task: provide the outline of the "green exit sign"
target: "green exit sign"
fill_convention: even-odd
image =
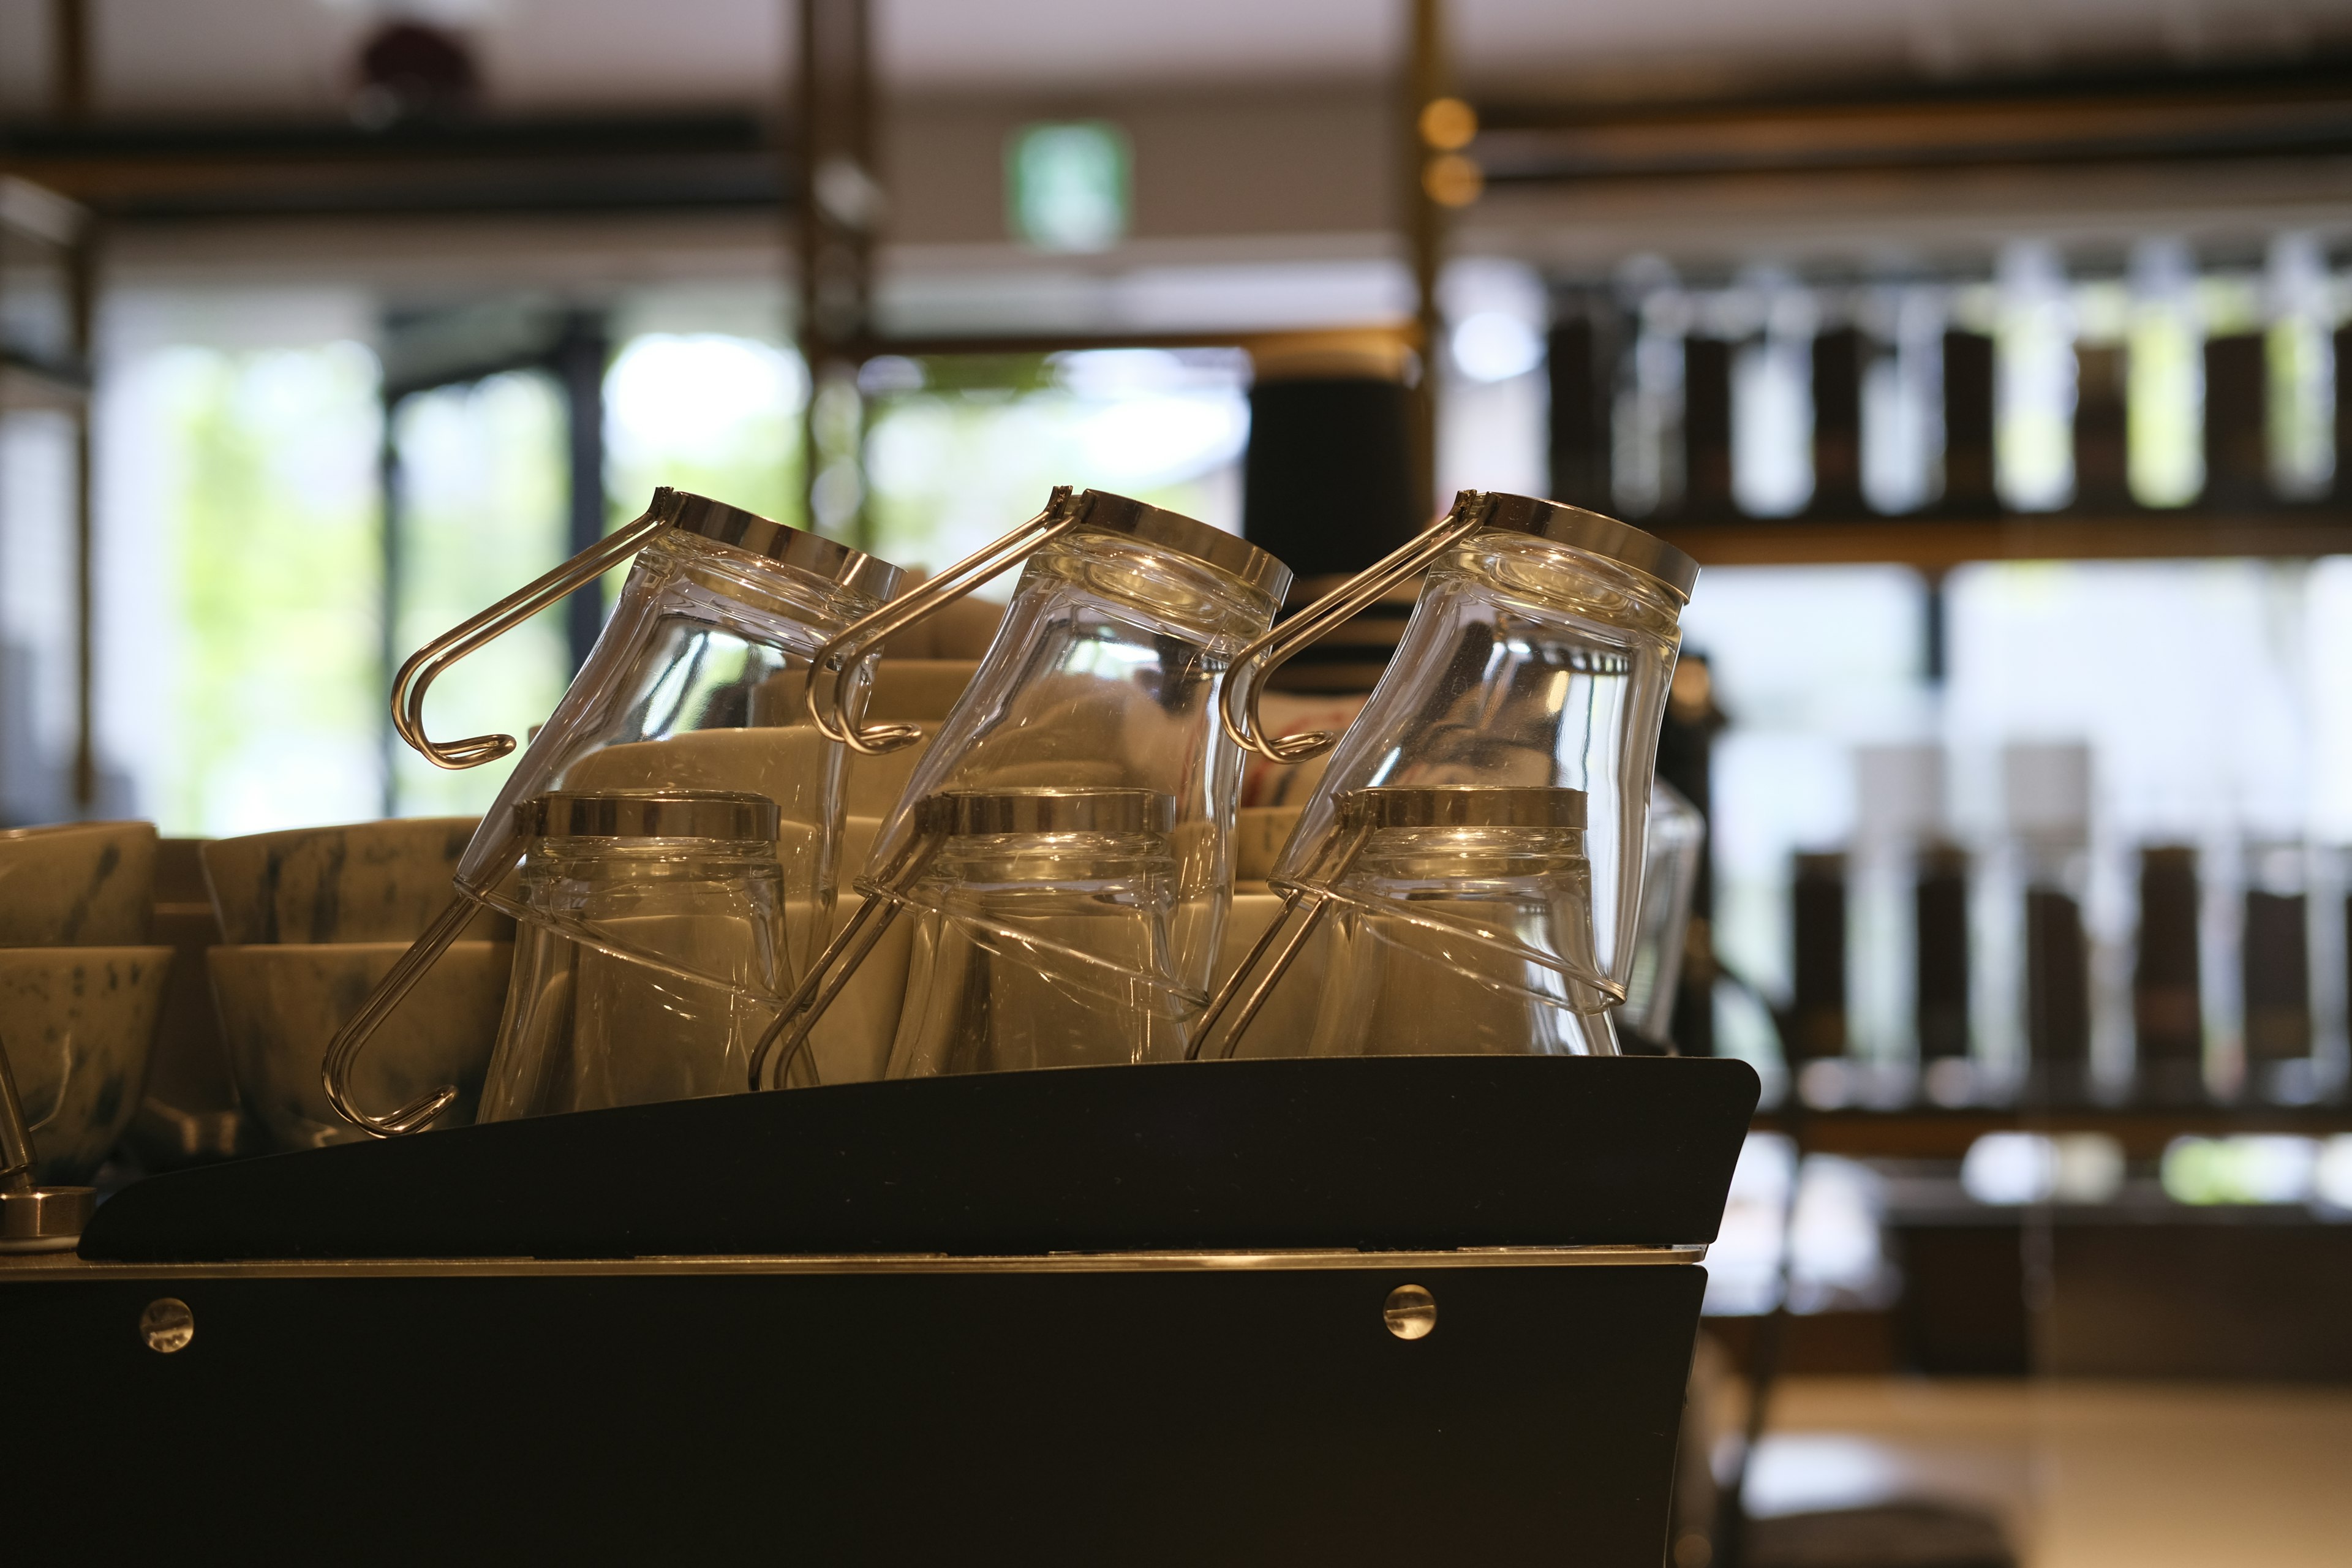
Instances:
[[[1034,123],[1016,131],[1007,143],[1006,174],[1009,226],[1015,236],[1038,248],[1066,252],[1097,252],[1116,245],[1129,232],[1131,212],[1131,153],[1127,135],[1118,125],[1106,121]]]

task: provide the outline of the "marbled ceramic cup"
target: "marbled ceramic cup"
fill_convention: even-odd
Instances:
[[[0,948],[54,946],[114,947],[145,942],[149,934],[158,837],[154,825],[145,822],[98,822],[0,830]]]
[[[454,897],[453,875],[478,822],[475,817],[405,818],[284,831],[207,842],[201,853],[215,910],[227,944],[413,942]],[[486,910],[464,933],[481,941],[510,938],[511,921]]]
[[[169,946],[0,948],[0,1030],[37,1155],[37,1179],[48,1184],[87,1183],[127,1126],[140,1103],[173,952]]]
[[[277,1147],[291,1150],[362,1140],[368,1135],[340,1119],[328,1103],[321,1079],[321,1064],[332,1037],[360,1008],[408,944],[394,942],[221,946],[209,950],[208,965],[230,1065],[247,1114],[258,1121]],[[386,1112],[445,1084],[458,1088],[458,1099],[432,1126],[439,1129],[471,1124],[499,1025],[512,963],[512,943],[460,940],[446,952],[365,1046],[352,1078],[352,1096],[362,1110]]]

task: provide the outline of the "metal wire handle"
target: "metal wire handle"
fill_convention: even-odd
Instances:
[[[829,943],[753,1048],[746,1087],[754,1092],[761,1089],[767,1061],[781,1044],[783,1052],[775,1077],[782,1085],[815,1026],[897,918],[902,907],[897,899],[878,890],[866,893],[860,910]],[[893,893],[904,892],[917,882],[947,840],[944,829],[933,829],[914,837],[874,885]]]
[[[462,890],[379,982],[360,1010],[332,1038],[321,1064],[322,1081],[330,1104],[342,1120],[376,1138],[388,1138],[421,1131],[448,1108],[459,1093],[455,1086],[444,1085],[387,1114],[378,1117],[361,1110],[350,1098],[349,1082],[362,1048],[457,939],[477,910],[476,901]]]
[[[1463,490],[1446,514],[1412,542],[1345,582],[1337,589],[1244,647],[1230,667],[1221,690],[1218,710],[1223,730],[1235,743],[1271,761],[1286,764],[1303,762],[1328,751],[1339,738],[1329,731],[1312,731],[1267,739],[1258,710],[1265,679],[1284,662],[1383,596],[1484,524],[1494,505],[1491,498],[1478,491]]]
[[[1249,991],[1221,1049],[1210,1054],[1213,1059],[1230,1058],[1244,1035],[1328,912],[1333,900],[1330,895],[1301,889],[1284,891],[1284,909],[1213,998],[1195,1026],[1185,1059],[1200,1060],[1223,1016],[1240,995],[1244,985],[1305,901],[1307,913],[1276,952],[1264,978]],[[1327,865],[1331,868],[1326,879],[1335,884],[1344,877],[1370,838],[1373,826],[1369,816],[1332,841],[1304,875],[1317,878]]]
[[[1073,487],[1056,486],[1041,513],[909,593],[887,603],[823,644],[805,674],[804,701],[811,721],[823,734],[863,755],[877,757],[920,740],[920,727],[908,724],[880,724],[866,729],[850,723],[845,711],[846,675],[873,646],[921,622],[1077,525],[1085,513],[1072,503]]]
[[[454,771],[475,767],[503,758],[517,749],[513,735],[482,735],[448,742],[436,742],[425,733],[423,710],[425,695],[436,677],[469,654],[596,579],[643,548],[675,519],[677,492],[666,486],[657,489],[646,513],[574,556],[562,565],[425,645],[403,665],[393,681],[391,702],[394,729],[408,745],[438,767]]]

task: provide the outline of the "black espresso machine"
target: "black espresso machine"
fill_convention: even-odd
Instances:
[[[1705,1274],[1759,1081],[1744,1063],[1711,1059],[1433,1057],[1237,1061],[950,1077],[716,1098],[485,1125],[197,1169],[138,1182],[101,1206],[75,1254],[0,1260],[0,1353],[24,1457],[0,1531],[26,1562],[173,1553],[251,1560],[911,1563],[1566,1563],[1655,1568],[1664,1555],[1676,1440]]]

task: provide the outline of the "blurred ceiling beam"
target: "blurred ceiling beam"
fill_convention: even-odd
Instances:
[[[740,111],[687,115],[421,121],[374,131],[329,122],[100,121],[0,124],[0,166],[67,194],[112,219],[131,223],[201,219],[598,212],[776,207],[787,197],[780,152],[765,118]]]
[[[1433,184],[1437,163],[1454,150],[1433,146],[1423,128],[1423,118],[1454,94],[1444,0],[1412,0],[1410,45],[1398,104],[1399,170],[1404,235],[1414,278],[1416,333],[1413,345],[1426,373],[1444,330],[1438,289],[1450,230],[1447,209],[1437,198]],[[1411,493],[1424,497],[1433,494],[1438,422],[1438,376],[1423,373],[1413,378],[1408,394],[1412,431]]]
[[[1528,100],[1481,102],[1476,156],[1496,184],[1571,184],[1959,168],[2025,168],[2334,155],[2352,152],[2352,59],[2158,75],[2093,76],[1864,92],[1817,92],[1777,98],[1578,106]]]
[[[858,388],[858,365],[874,352],[873,268],[877,227],[886,218],[886,197],[875,150],[877,110],[867,0],[798,0],[799,42],[793,95],[795,184],[810,197],[793,205],[800,346],[811,375],[812,395],[803,405],[803,436],[809,514],[829,536],[865,542],[864,409]]]
[[[1460,215],[1474,243],[1557,229],[1550,241],[1673,246],[1686,225],[1760,233],[1822,213],[1889,232],[1909,219],[1932,224],[1964,207],[1976,226],[2079,206],[2082,184],[2179,182],[2178,205],[2236,206],[2231,183],[2302,189],[2352,158],[2352,61],[2138,77],[2056,77],[2020,84],[1565,107],[1526,98],[1480,101],[1474,154],[1488,180],[1486,196]],[[799,176],[775,118],[740,110],[694,114],[446,120],[370,131],[332,121],[0,121],[0,168],[43,182],[122,225],[148,226],[195,220],[791,212]],[[1396,184],[1380,100],[1360,93],[1141,94],[1123,108],[1139,142],[1138,241],[1210,234],[1396,232]],[[1005,243],[997,180],[1004,130],[1045,110],[1017,93],[999,100],[896,99],[885,107],[877,173],[898,198],[880,234],[885,246]]]

